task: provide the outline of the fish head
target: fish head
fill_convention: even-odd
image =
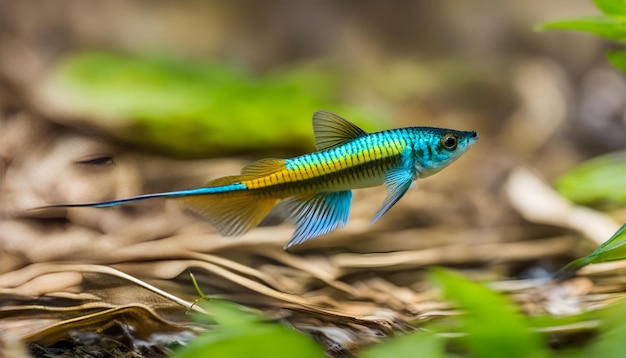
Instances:
[[[414,138],[416,138],[413,149],[415,168],[420,177],[424,177],[432,175],[441,170],[456,160],[470,148],[478,140],[478,134],[474,131],[462,131],[439,128],[433,128],[415,127],[422,132]]]

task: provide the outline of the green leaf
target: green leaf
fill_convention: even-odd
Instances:
[[[612,237],[601,245],[593,252],[591,254],[573,261],[564,267],[564,271],[581,267],[585,265],[590,264],[626,259],[626,222]]]
[[[618,260],[626,258],[626,247],[623,246],[626,242],[626,222],[621,228],[616,231],[613,236],[594,251],[590,256],[593,256],[594,258],[592,262],[595,263]]]
[[[597,15],[545,23],[534,28],[539,31],[548,30],[573,30],[591,33],[611,40],[618,40],[616,41],[626,40],[626,23],[611,17],[603,15]]]
[[[364,351],[360,356],[363,358],[385,358],[389,357],[398,358],[411,358],[416,357],[416,352],[419,352],[419,356],[433,358],[442,358],[446,356],[445,353],[444,339],[430,332],[417,332],[409,335],[395,337],[387,342],[376,345]]]
[[[623,20],[626,19],[626,1],[622,0],[594,0],[595,5],[605,14],[614,18]]]
[[[626,50],[622,50],[618,51],[608,51],[606,54],[607,58],[612,65],[621,71],[626,73]]]
[[[585,162],[558,178],[555,182],[555,186],[559,193],[571,201],[581,204],[591,204],[601,202],[617,204],[626,204],[626,151],[621,152],[616,152],[594,158]]]
[[[98,53],[86,52],[65,57],[56,65],[47,88],[65,108],[78,114],[123,140],[171,154],[188,157],[202,157],[254,151],[273,148],[305,150],[314,148],[310,117],[318,109],[332,110],[360,124],[372,115],[337,103],[337,87],[335,77],[328,71],[312,68],[299,68],[283,69],[263,74],[254,74],[229,64],[217,62],[194,62],[153,56],[129,57],[111,53]]]
[[[432,271],[432,279],[442,287],[445,297],[457,303],[466,312],[457,318],[461,324],[460,330],[469,334],[460,340],[472,355],[478,357],[549,357],[549,352],[542,342],[540,336],[530,330],[528,322],[513,306],[504,296],[497,294],[478,284],[474,283],[455,273],[440,269]]]
[[[535,330],[544,330],[549,329],[555,331],[565,331],[569,328],[573,330],[583,330],[590,326],[593,326],[595,321],[599,319],[597,311],[584,311],[576,314],[560,316],[555,316],[550,314],[546,314],[528,317],[528,321],[531,327]],[[586,327],[582,328],[581,329],[581,325]]]
[[[623,320],[626,315],[626,301],[622,300],[616,304],[606,308],[601,311],[601,319],[600,334],[588,347],[584,348],[584,357],[596,357],[611,358],[626,357],[626,344],[623,343],[626,341],[626,325],[624,325]]]
[[[280,324],[266,322],[250,312],[246,312],[232,303],[212,299],[202,305],[211,312],[218,323],[218,327],[199,336],[188,345],[175,354],[174,358],[205,357],[286,357],[322,358],[326,356],[321,347],[310,338],[301,333]]]

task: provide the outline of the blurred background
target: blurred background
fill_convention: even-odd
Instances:
[[[146,290],[155,310],[146,315],[169,319],[168,331],[187,332],[185,312],[178,301],[155,299],[153,289],[127,280],[126,274],[192,302],[197,297],[187,271],[193,267],[205,292],[259,308],[271,317],[282,318],[315,337],[328,351],[348,355],[396,330],[417,326],[447,307],[422,278],[427,266],[444,265],[464,270],[473,278],[504,282],[546,275],[610,237],[626,214],[609,201],[581,211],[552,191],[552,181],[586,159],[626,148],[626,77],[607,63],[604,53],[612,44],[582,33],[532,31],[541,22],[598,13],[590,0],[517,1],[265,1],[18,1],[4,0],[0,2],[0,154],[2,169],[0,188],[0,293],[8,296],[0,321],[7,342],[30,342],[29,354],[47,353],[68,333],[53,324],[84,315],[87,300],[109,308],[140,304],[128,290]],[[367,224],[385,195],[383,187],[356,192],[349,226],[287,252],[281,249],[293,230],[276,214],[241,239],[223,238],[175,202],[145,203],[119,209],[30,210],[42,205],[115,199],[145,193],[194,187],[216,177],[235,174],[248,162],[262,158],[295,156],[314,150],[311,117],[316,110],[329,109],[371,131],[404,126],[431,126],[478,131],[481,140],[453,166],[421,182],[374,227]],[[580,312],[606,298],[590,294],[608,291],[601,280],[587,278],[570,285],[565,296],[578,298],[574,303],[556,295],[500,287],[529,314]],[[46,300],[50,308],[71,303],[75,313],[41,321],[26,313],[14,314],[16,307],[41,307],[41,297],[63,297],[64,301]],[[621,292],[623,284],[612,282],[611,292]],[[128,325],[141,326],[141,315]]]

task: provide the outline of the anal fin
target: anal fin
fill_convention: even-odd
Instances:
[[[352,196],[352,191],[343,191],[339,192],[334,192],[302,195],[290,198],[279,205],[283,211],[288,213],[289,220],[295,223],[296,230],[292,237],[285,247],[286,248],[299,244],[316,237],[330,232],[341,226],[345,226],[348,220]]]
[[[236,192],[231,192],[207,195],[190,196],[179,198],[194,211],[200,214],[224,236],[239,236],[256,227],[279,201],[279,199],[273,198],[260,198],[256,195],[245,191],[240,191]]]
[[[263,219],[280,200],[279,198],[266,197],[245,189],[245,187],[241,182],[277,172],[285,168],[285,160],[269,158],[254,162],[243,168],[241,175],[223,177],[209,181],[206,185],[210,192],[205,195],[195,195],[185,196],[178,198],[194,211],[200,214],[224,236],[238,236],[257,226]]]

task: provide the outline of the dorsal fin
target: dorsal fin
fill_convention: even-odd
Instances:
[[[242,176],[251,177],[260,177],[272,174],[280,171],[284,169],[286,164],[285,159],[265,158],[254,162],[244,167],[241,172]]]
[[[348,141],[367,134],[366,132],[354,124],[338,115],[326,110],[321,110],[314,113],[313,118],[313,128],[316,145],[318,151],[332,148],[343,144]]]
[[[239,183],[244,180],[253,179],[273,174],[285,168],[285,159],[266,158],[253,162],[246,166],[241,171],[241,175],[234,176],[230,176],[214,179],[206,183],[206,186],[211,187],[221,186]]]
[[[211,180],[205,184],[208,187],[214,187],[227,185],[234,184],[240,182],[242,180],[241,176],[225,176],[227,177],[223,177]]]

